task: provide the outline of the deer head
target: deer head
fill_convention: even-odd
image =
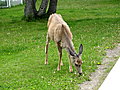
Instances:
[[[79,51],[78,55],[75,51],[74,53],[71,49],[68,49],[68,51],[71,57],[73,64],[75,67],[77,72],[81,75],[82,73],[82,61],[81,57],[83,50],[83,46],[82,43],[79,47]]]

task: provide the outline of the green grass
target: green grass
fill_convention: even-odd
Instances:
[[[98,63],[101,63],[102,59],[105,55],[105,49],[111,49],[117,45],[117,43],[120,43],[120,4],[119,0],[59,0],[58,5],[57,13],[61,14],[70,27],[73,34],[73,42],[75,46],[77,53],[78,51],[79,44],[83,43],[84,49],[83,55],[82,57],[84,62],[83,65],[83,76],[79,76],[73,73],[69,73],[68,66],[68,61],[67,54],[65,50],[63,50],[63,59],[64,67],[63,65],[60,72],[56,71],[58,59],[57,49],[53,41],[50,43],[49,54],[49,64],[44,66],[44,60],[45,56],[44,49],[46,40],[47,26],[47,20],[43,20],[43,19],[31,22],[27,22],[22,20],[24,8],[24,6],[18,6],[10,8],[4,9],[0,9],[0,90],[33,90],[31,89],[38,90],[78,90],[78,84],[90,79],[89,78],[90,74],[95,71]]]

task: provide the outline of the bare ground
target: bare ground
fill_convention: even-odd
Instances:
[[[92,73],[90,77],[91,81],[87,81],[81,84],[80,85],[80,90],[97,90],[103,81],[105,77],[106,77],[108,73],[106,71],[111,68],[114,67],[109,64],[111,63],[115,63],[118,59],[119,56],[120,58],[120,42],[117,47],[111,50],[107,50],[106,52],[106,56],[103,60],[102,64],[100,65],[98,65],[98,69],[94,72]]]

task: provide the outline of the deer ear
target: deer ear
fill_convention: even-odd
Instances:
[[[81,44],[80,43],[79,50],[78,56],[80,56],[82,54],[83,50],[83,45]]]
[[[74,52],[70,49],[68,47],[67,49],[68,53],[72,56],[75,56]]]

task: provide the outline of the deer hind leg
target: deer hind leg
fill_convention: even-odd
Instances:
[[[48,48],[50,40],[50,39],[47,34],[46,40],[45,53],[46,55],[45,60],[45,64],[48,64]]]
[[[61,69],[61,65],[63,65],[62,60],[62,50],[61,43],[59,41],[57,44],[59,55],[59,60],[57,70],[59,71]]]
[[[73,72],[72,66],[72,62],[70,56],[71,55],[68,55],[69,59],[69,72]]]

